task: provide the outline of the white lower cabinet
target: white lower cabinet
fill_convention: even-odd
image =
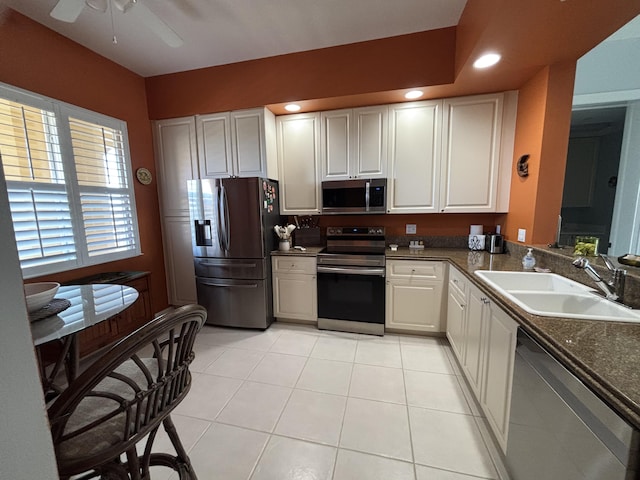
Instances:
[[[386,260],[386,304],[385,327],[389,330],[400,330],[437,333],[444,331],[444,324],[442,320],[444,275],[445,267],[443,262],[400,260]]]
[[[274,315],[277,318],[313,322],[317,322],[317,297],[316,274],[316,257],[282,256],[273,256],[272,261]]]
[[[486,342],[485,376],[483,383],[482,398],[481,402],[488,420],[502,448],[506,450],[510,404],[517,337],[517,324],[511,317],[495,305],[490,305],[490,319],[487,325]]]
[[[468,280],[461,280],[462,275],[454,267],[450,266],[449,298],[447,317],[447,336],[464,373],[476,397],[501,448],[506,449],[508,422],[516,343],[517,323],[499,307],[491,302],[485,294]],[[458,279],[456,285],[452,279]],[[460,282],[465,284],[460,288]]]
[[[478,398],[481,394],[481,390],[483,370],[483,363],[485,351],[484,333],[487,322],[488,311],[487,304],[488,300],[476,287],[470,286],[467,296],[467,305],[466,330],[464,338],[465,350],[465,355],[464,362],[462,366],[463,370],[466,375],[472,389]]]

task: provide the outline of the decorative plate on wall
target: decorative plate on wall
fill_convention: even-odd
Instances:
[[[136,177],[139,182],[144,185],[149,185],[152,181],[152,177],[151,173],[147,168],[141,167],[136,170]]]

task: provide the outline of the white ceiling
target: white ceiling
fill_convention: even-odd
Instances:
[[[13,9],[88,48],[145,77],[194,69],[399,35],[457,25],[467,0],[138,0],[160,17],[184,40],[183,46],[176,48],[169,47],[143,25],[134,21],[134,15],[113,9],[114,27],[117,44],[112,43],[113,34],[110,14],[97,11],[85,6],[75,24],[61,22],[50,17],[49,13],[58,0],[0,0]]]

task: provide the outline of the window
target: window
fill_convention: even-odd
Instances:
[[[0,84],[0,156],[5,177],[19,258],[25,278],[72,269],[139,255],[140,250],[126,126],[125,122]]]

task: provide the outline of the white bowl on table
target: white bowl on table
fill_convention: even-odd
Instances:
[[[60,286],[60,284],[55,282],[40,282],[36,283],[32,283],[24,284],[24,289],[27,308],[28,312],[32,313],[44,307],[52,301]]]

